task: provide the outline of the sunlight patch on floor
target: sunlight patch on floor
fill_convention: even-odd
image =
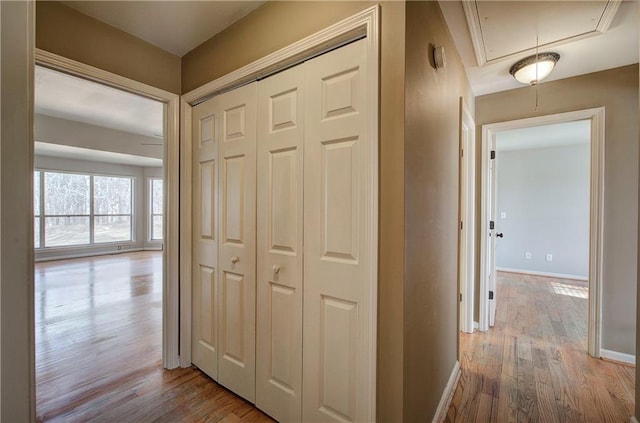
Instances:
[[[551,282],[549,283],[554,293],[562,295],[574,297],[588,299],[588,287],[584,286],[570,285],[557,282]]]

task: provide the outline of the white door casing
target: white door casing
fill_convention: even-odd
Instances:
[[[251,402],[255,402],[255,319],[256,291],[255,277],[256,251],[255,245],[256,231],[256,110],[257,84],[255,82],[214,98],[218,119],[220,175],[219,180],[219,239],[218,340],[218,382]]]
[[[369,338],[375,331],[375,324],[369,317],[369,299],[376,287],[373,280],[368,279],[366,270],[370,260],[370,237],[371,215],[367,210],[372,194],[366,181],[370,174],[370,150],[378,147],[369,136],[367,124],[368,97],[365,41],[361,40],[305,63],[306,97],[304,155],[304,245],[303,422],[324,421],[371,421],[368,387],[373,376],[370,371]]]
[[[182,137],[181,141],[181,218],[180,227],[183,234],[180,244],[181,259],[181,332],[181,366],[191,365],[191,321],[192,274],[191,257],[193,253],[191,239],[193,226],[191,213],[193,190],[191,174],[194,169],[191,144],[196,142],[191,123],[194,106],[211,97],[252,80],[264,78],[303,60],[334,49],[350,41],[365,37],[362,41],[366,46],[366,87],[367,101],[360,103],[366,111],[366,138],[370,143],[362,159],[369,171],[361,186],[368,192],[363,212],[368,225],[366,229],[367,249],[360,252],[367,257],[362,260],[366,276],[371,285],[365,296],[359,317],[368,323],[362,329],[364,334],[359,345],[367,347],[360,350],[359,374],[366,375],[359,385],[360,391],[357,407],[362,421],[375,421],[376,383],[377,272],[378,168],[379,55],[380,5],[374,5],[318,32],[185,94],[181,98]],[[321,420],[327,420],[325,415]]]
[[[193,147],[194,169],[192,173],[193,199],[193,246],[192,329],[192,362],[216,381],[218,377],[218,346],[217,329],[218,321],[217,314],[218,284],[217,271],[218,249],[217,192],[218,174],[218,139],[216,135],[216,113],[214,100],[194,106],[192,120],[194,139]]]
[[[304,63],[258,82],[257,211],[257,307],[256,406],[281,422],[296,422],[302,419],[302,354],[303,236],[303,179],[304,95]]]
[[[489,322],[489,313],[488,298],[489,284],[486,277],[487,253],[488,208],[487,200],[490,189],[488,176],[490,144],[497,132],[501,131],[587,119],[591,121],[590,166],[590,192],[589,277],[588,352],[592,357],[600,358],[601,330],[601,315],[602,311],[601,298],[605,282],[603,278],[603,265],[604,239],[603,235],[604,219],[604,167],[605,145],[605,107],[579,110],[483,125],[482,130],[482,159],[481,254],[481,269],[479,306],[480,306],[479,327],[482,332],[488,330]]]

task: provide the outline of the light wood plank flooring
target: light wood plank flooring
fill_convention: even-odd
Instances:
[[[35,268],[36,284],[35,310],[36,338],[36,396],[38,421],[65,422],[268,422],[273,421],[249,403],[220,386],[195,368],[164,370],[161,364],[161,343],[162,259],[159,251],[134,253],[38,263]]]
[[[587,282],[505,273],[498,273],[499,300],[496,311],[496,326],[485,333],[460,334],[462,375],[446,417],[446,422],[572,422],[628,422],[633,411],[635,375],[634,367],[592,358],[587,355]]]

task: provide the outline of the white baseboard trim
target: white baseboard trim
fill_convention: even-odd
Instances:
[[[588,281],[588,277],[584,276],[565,274],[548,272],[544,272],[531,270],[516,269],[512,268],[496,267],[496,270],[505,272],[514,273],[535,275],[542,276],[554,277],[558,278],[578,280],[584,281]]]
[[[627,364],[636,365],[636,358],[634,355],[622,353],[601,348],[600,353],[601,358],[605,359],[619,362]]]
[[[36,254],[35,262],[42,262],[60,260],[78,258],[97,256],[118,254],[134,252],[143,251],[145,250],[142,248],[122,248],[124,249],[113,251],[93,251],[64,254],[47,256],[38,258]]]
[[[461,372],[460,363],[456,360],[451,374],[447,384],[444,390],[433,419],[433,423],[439,423],[444,421],[449,407],[460,378]]]
[[[640,423],[635,416],[632,416],[630,420],[630,423]]]

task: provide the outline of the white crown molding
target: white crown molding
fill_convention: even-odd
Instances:
[[[595,30],[600,33],[604,33],[607,32],[616,15],[621,4],[623,0],[609,0],[607,4],[599,22]]]
[[[476,2],[472,0],[463,0],[462,3],[473,47],[477,62],[479,67],[483,66],[487,61],[482,34],[482,30],[480,25]]]

